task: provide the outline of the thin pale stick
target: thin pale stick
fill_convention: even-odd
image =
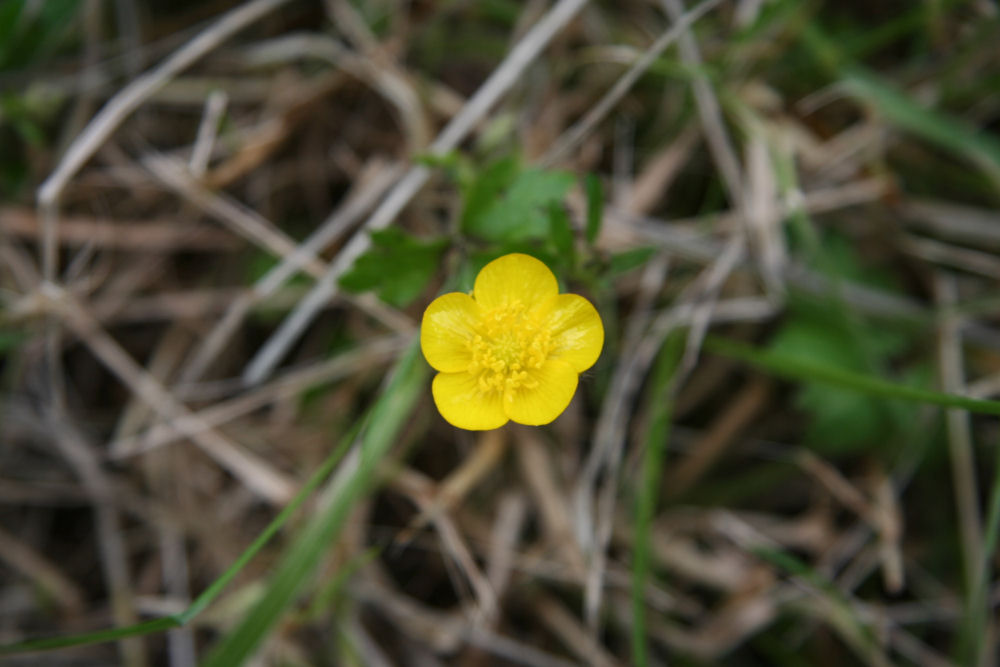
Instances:
[[[228,103],[228,96],[224,90],[215,89],[211,92],[206,100],[204,111],[188,165],[191,174],[196,178],[201,178],[205,172],[213,150],[218,132],[219,123]]]

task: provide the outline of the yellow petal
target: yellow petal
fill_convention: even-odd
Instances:
[[[487,310],[507,305],[514,301],[519,301],[527,308],[556,295],[558,291],[558,284],[555,277],[546,265],[538,259],[525,254],[515,253],[503,256],[487,264],[479,273],[475,281],[473,295],[476,301]]]
[[[445,372],[457,372],[466,370],[471,360],[471,354],[467,342],[475,336],[475,328],[481,319],[481,308],[469,295],[456,292],[438,296],[425,310],[421,325],[421,348],[427,361],[434,369]]]
[[[453,426],[469,430],[486,430],[500,427],[507,422],[508,418],[504,412],[502,395],[496,391],[485,394],[479,388],[477,376],[470,373],[440,373],[435,376],[432,385],[432,392],[435,403],[442,416]]]
[[[533,389],[523,388],[515,390],[509,390],[505,393],[503,407],[507,417],[518,423],[529,425],[541,425],[549,423],[561,414],[569,404],[575,392],[578,382],[578,374],[567,362],[555,360],[548,360],[540,368],[529,371],[531,380],[538,383]]]
[[[596,362],[602,350],[604,339],[603,324],[597,311],[589,301],[579,295],[571,294],[560,294],[540,307],[543,325],[551,332],[553,347],[549,355],[549,359],[556,359],[566,362],[578,373],[587,370]]]

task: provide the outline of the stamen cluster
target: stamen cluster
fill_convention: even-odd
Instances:
[[[485,393],[514,391],[521,388],[534,389],[539,383],[531,377],[529,370],[541,368],[552,347],[552,332],[542,326],[527,313],[524,304],[516,300],[506,305],[489,311],[483,318],[479,331],[468,343],[471,357],[468,372],[476,375],[479,388]]]

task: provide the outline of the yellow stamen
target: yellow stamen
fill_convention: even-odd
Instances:
[[[531,375],[532,370],[540,368],[547,358],[552,346],[551,332],[530,315],[520,301],[515,300],[486,314],[476,335],[468,343],[472,358],[468,371],[478,376],[477,382],[480,390],[487,394],[494,392],[504,393],[512,400],[511,392],[521,388],[532,389],[538,387],[538,383]]]

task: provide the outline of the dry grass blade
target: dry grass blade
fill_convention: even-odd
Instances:
[[[123,458],[139,454],[174,442],[193,433],[219,426],[274,402],[298,396],[304,391],[352,375],[375,364],[387,363],[403,349],[409,340],[391,337],[373,341],[366,346],[346,355],[296,371],[291,371],[252,391],[226,401],[220,401],[196,413],[175,418],[153,426],[143,433],[115,440],[109,447],[109,455],[114,458]]]
[[[619,471],[624,452],[628,412],[648,366],[643,364],[640,358],[640,342],[651,321],[654,302],[666,278],[669,263],[661,257],[649,263],[642,276],[637,305],[626,326],[623,349],[625,356],[616,368],[609,393],[595,427],[594,445],[581,473],[574,491],[574,523],[581,550],[590,555],[588,566],[585,602],[585,616],[592,631],[597,628],[606,559],[606,551],[611,535],[615,507],[619,486]],[[605,474],[605,480],[597,495],[596,501],[592,499],[598,477]]]
[[[706,139],[727,191],[730,200],[736,208],[742,211],[745,199],[743,189],[744,181],[739,161],[723,121],[720,106],[707,76],[696,72],[692,82],[694,94]],[[666,11],[681,32],[678,38],[679,48],[682,59],[697,72],[703,62],[695,39],[690,30],[690,24],[681,24],[685,17],[683,5],[680,0],[661,0]]]
[[[284,4],[288,0],[251,0],[220,18],[157,67],[135,80],[111,99],[76,138],[67,150],[58,166],[37,191],[44,221],[42,266],[45,279],[52,282],[56,272],[57,202],[67,183],[108,138],[115,129],[151,95],[173,77],[201,58],[235,33]]]
[[[506,448],[505,433],[501,430],[493,430],[485,433],[480,439],[475,449],[457,469],[440,482],[432,492],[432,500],[423,502],[421,511],[396,538],[397,543],[409,541],[417,531],[421,530],[440,513],[449,511],[461,503],[464,498],[484,476],[495,469]]]
[[[657,58],[687,30],[689,26],[719,3],[719,0],[705,0],[695,8],[676,21],[675,25],[661,35],[616,82],[596,104],[592,106],[585,116],[559,137],[539,162],[543,165],[551,165],[560,162],[596,127],[619,102]]]
[[[667,475],[665,484],[671,494],[680,495],[693,486],[698,480],[738,437],[745,432],[751,421],[756,418],[771,398],[771,386],[766,380],[757,379],[749,382],[739,391],[734,399],[722,412],[685,456]]]
[[[971,591],[976,589],[978,565],[983,543],[982,520],[978,504],[978,488],[969,413],[950,409],[947,413],[948,437],[952,479],[962,544],[966,590]],[[964,370],[962,344],[957,318],[952,316],[944,319],[941,325],[939,343],[939,360],[942,383],[946,391],[958,394],[964,393]],[[953,276],[938,273],[935,288],[940,305],[947,309],[952,308],[957,298],[957,285]]]
[[[278,257],[287,257],[296,253],[298,244],[272,223],[253,211],[219,194],[213,193],[201,186],[189,175],[183,165],[161,155],[151,155],[142,160],[143,165],[158,179],[174,190],[187,201],[226,225],[234,233],[258,245]],[[315,277],[322,277],[327,269],[325,262],[313,257],[303,263],[303,269]]]
[[[61,219],[58,237],[59,244],[78,246],[92,243],[103,248],[130,250],[151,250],[169,252],[181,250],[222,251],[235,249],[239,244],[231,235],[199,225],[195,225],[176,219],[155,219],[110,221],[80,216],[68,216]],[[38,239],[43,228],[35,212],[28,208],[14,207],[5,207],[0,210],[0,233],[27,239]]]
[[[67,325],[82,339],[100,360],[104,363],[134,392],[163,417],[168,419],[190,416],[189,410],[175,400],[167,390],[140,367],[96,321],[65,292],[50,285],[47,295],[51,302],[52,311],[62,317]],[[256,456],[230,441],[215,431],[195,421],[185,432],[210,455],[262,498],[275,504],[285,503],[292,495],[295,485],[293,481]]]

